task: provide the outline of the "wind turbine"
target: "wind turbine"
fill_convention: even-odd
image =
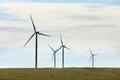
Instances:
[[[49,45],[48,45],[51,49],[53,51],[52,60],[54,59],[54,68],[56,68],[56,54],[61,48],[61,47],[56,50],[55,50]]]
[[[92,68],[94,68],[94,56],[99,55],[97,54],[93,54],[92,50],[89,48],[90,54],[91,52],[91,56],[89,60],[89,62],[92,58]]]
[[[64,50],[65,48],[69,50],[71,50],[69,48],[64,45],[61,34],[60,35],[61,44],[62,52],[62,68],[64,68]]]
[[[40,31],[36,31],[36,28],[33,20],[31,15],[30,13],[30,18],[33,26],[34,32],[32,35],[25,44],[24,47],[26,46],[29,41],[33,38],[34,35],[35,37],[35,68],[37,68],[37,64],[38,60],[37,62],[38,49],[38,35],[48,36],[48,37],[50,36],[45,34],[38,32]]]

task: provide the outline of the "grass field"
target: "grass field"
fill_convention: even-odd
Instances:
[[[93,68],[95,69],[87,68],[67,68],[63,69],[57,68],[58,69],[48,68],[42,68],[34,69],[30,68],[30,69],[28,68],[24,69],[20,68],[22,69],[18,68],[12,68],[8,69],[0,69],[0,80],[120,80],[120,68]]]

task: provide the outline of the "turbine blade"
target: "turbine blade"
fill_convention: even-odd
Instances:
[[[63,42],[61,34],[60,35],[61,44],[63,47]]]
[[[51,36],[46,34],[40,33],[38,32],[39,35],[42,35],[50,37]]]
[[[27,44],[35,34],[35,32],[28,40],[25,44],[24,46],[24,48]]]
[[[61,47],[57,49],[56,52],[57,52],[63,47]]]
[[[89,63],[92,58],[92,55],[89,59]]]
[[[30,13],[30,17],[34,30],[36,33],[36,30],[34,22]]]
[[[92,51],[89,47],[89,50],[91,54],[92,55],[93,55]]]
[[[66,49],[70,50],[71,49],[65,46]]]
[[[54,53],[55,50],[49,45],[48,45]]]

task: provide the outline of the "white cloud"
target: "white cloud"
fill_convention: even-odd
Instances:
[[[0,5],[0,9],[2,9],[2,12],[9,14],[11,14],[21,19],[19,20],[0,20],[0,26],[5,27],[15,28],[17,32],[11,32],[3,30],[0,32],[1,34],[0,35],[3,39],[0,40],[3,46],[4,45],[10,44],[8,46],[13,45],[13,40],[15,40],[14,42],[14,46],[20,45],[24,43],[31,35],[33,32],[32,24],[31,24],[29,16],[30,12],[32,14],[34,21],[38,30],[46,33],[53,34],[53,36],[57,36],[58,34],[62,32],[63,36],[64,41],[65,39],[66,44],[70,45],[71,47],[75,49],[75,48],[79,50],[78,48],[79,46],[85,48],[83,47],[88,48],[85,46],[89,46],[92,47],[96,49],[103,48],[107,48],[105,47],[112,49],[120,44],[119,42],[120,38],[118,35],[120,34],[120,23],[119,25],[120,18],[119,13],[120,15],[120,6],[118,5],[108,5],[104,4],[88,3],[26,3],[28,2],[24,3],[11,3],[7,2],[9,3],[1,3]],[[49,38],[49,40],[47,40],[47,38],[42,39],[40,38],[42,43],[39,44],[47,43],[51,44],[54,43],[59,43],[59,39],[58,41],[55,41],[51,40],[56,38]],[[18,43],[16,39],[19,39],[20,42]],[[21,33],[18,33],[20,29]],[[12,18],[11,16],[8,18]],[[7,41],[8,43],[5,42]],[[18,31],[17,29],[18,27]],[[23,32],[22,30],[23,28]],[[4,33],[4,37],[3,35]]]

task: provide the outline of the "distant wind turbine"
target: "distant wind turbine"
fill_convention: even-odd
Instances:
[[[56,50],[55,50],[49,45],[48,45],[51,49],[53,51],[52,60],[54,59],[54,68],[56,68],[56,54],[61,48],[61,47]]]
[[[99,55],[97,54],[93,54],[92,50],[89,48],[90,54],[91,52],[91,56],[89,60],[89,62],[92,58],[92,68],[94,68],[94,56]]]
[[[38,35],[41,35],[50,37],[50,35],[48,35],[41,33],[38,31],[36,31],[36,28],[33,20],[31,15],[30,13],[30,18],[34,29],[34,33],[32,35],[25,44],[24,46],[24,48],[27,44],[33,37],[35,34],[35,68],[37,68],[37,61],[38,63],[37,59],[38,47]]]
[[[61,44],[62,52],[62,68],[64,68],[64,50],[65,48],[69,50],[71,50],[69,48],[64,45],[61,34],[60,35]]]

